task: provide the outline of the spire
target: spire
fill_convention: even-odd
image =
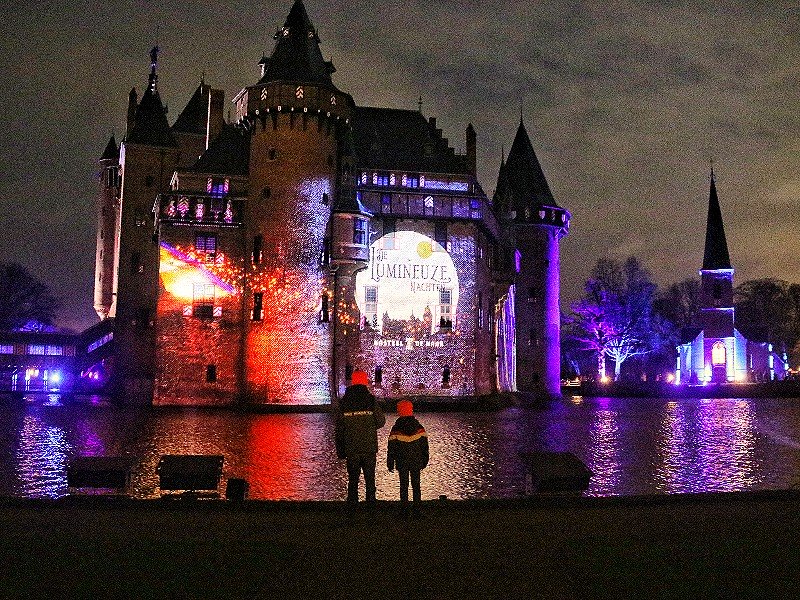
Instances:
[[[511,210],[522,212],[525,207],[536,209],[543,205],[557,207],[521,117],[516,135],[508,155],[502,167],[498,181],[497,188],[511,195]]]
[[[711,173],[705,248],[702,270],[714,270],[731,269],[731,266],[721,211],[716,189],[714,172],[712,166]]]
[[[119,149],[115,140],[115,136],[112,134],[102,155],[100,160],[108,160],[117,161],[119,158]]]
[[[148,87],[142,96],[141,100],[136,108],[133,120],[133,126],[128,129],[127,142],[155,146],[166,146],[173,147],[177,145],[169,127],[166,115],[166,110],[161,101],[157,87],[157,62],[159,49],[156,45],[150,52],[150,63],[151,67]],[[128,102],[135,98],[133,90]]]
[[[319,48],[320,40],[301,0],[296,0],[293,5],[283,27],[277,30],[275,34],[276,44],[271,57],[262,59],[262,74],[260,84],[272,81],[285,81],[332,84],[331,75],[335,70],[331,61],[325,61]]]

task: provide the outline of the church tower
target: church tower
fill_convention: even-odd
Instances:
[[[96,205],[97,213],[97,233],[94,308],[102,321],[109,316],[113,299],[115,252],[115,240],[120,207],[119,198],[120,187],[119,166],[119,149],[115,139],[112,135],[99,161],[100,170],[98,175],[99,187]]]
[[[699,323],[704,333],[704,358],[706,380],[717,382],[733,381],[735,377],[736,338],[734,328],[733,282],[734,271],[731,264],[715,182],[713,168],[711,174],[704,257],[701,271],[701,310]]]
[[[279,401],[328,402],[332,394],[329,364],[333,349],[333,334],[329,312],[335,301],[329,275],[331,214],[339,196],[342,179],[352,176],[344,167],[343,153],[354,105],[352,98],[335,87],[330,76],[335,70],[331,62],[323,59],[319,38],[301,0],[295,1],[283,26],[275,32],[276,43],[271,56],[261,59],[261,80],[243,90],[235,98],[238,119],[251,129],[246,240],[252,251],[251,267],[248,271],[244,301],[260,319],[251,319],[246,337],[245,369],[249,395],[256,401]]]
[[[159,286],[159,246],[154,231],[153,207],[156,195],[169,189],[170,180],[178,161],[179,149],[170,129],[157,86],[157,68],[158,48],[153,48],[150,55],[151,69],[146,90],[137,106],[135,92],[131,91],[129,107],[129,128],[120,148],[121,191],[120,195],[121,215],[117,225],[113,301],[108,315],[115,317],[114,339],[115,343],[114,374],[112,384],[112,396],[128,404],[149,404],[152,400],[155,369],[155,329],[154,324]]]
[[[505,351],[504,360],[511,365],[500,370],[513,373],[512,377],[506,377],[508,387],[542,397],[560,397],[560,239],[568,233],[571,214],[555,202],[524,125],[521,120],[507,160],[501,167],[493,202],[501,225],[504,246],[512,263],[513,281],[506,304],[511,307],[505,319],[513,318],[515,335],[512,351]]]

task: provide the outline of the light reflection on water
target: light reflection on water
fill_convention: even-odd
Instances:
[[[525,471],[520,454],[530,450],[571,451],[595,472],[587,494],[596,496],[788,488],[796,485],[800,476],[800,400],[741,399],[669,400],[566,398],[543,409],[507,409],[499,412],[425,413],[418,415],[430,434],[431,462],[422,477],[423,498],[438,498],[442,493],[453,499],[515,497],[524,492]],[[224,477],[242,477],[249,481],[251,498],[343,500],[347,475],[333,448],[333,421],[328,414],[254,415],[223,411],[173,410],[146,410],[64,406],[49,400],[48,405],[0,408],[0,495],[57,497],[66,494],[66,465],[73,456],[127,455],[133,458],[132,493],[139,498],[159,496],[156,465],[163,454],[224,454]],[[387,415],[387,426],[380,431],[377,480],[378,498],[391,499],[399,497],[398,477],[385,469],[386,441],[395,414]]]

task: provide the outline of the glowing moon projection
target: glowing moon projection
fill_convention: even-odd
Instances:
[[[383,236],[371,245],[369,266],[356,275],[356,299],[358,307],[367,324],[382,332],[385,319],[393,321],[431,320],[430,333],[454,327],[459,294],[458,274],[452,259],[448,253],[440,244],[423,234],[411,231],[398,231]]]

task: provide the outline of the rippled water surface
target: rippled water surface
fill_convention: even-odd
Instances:
[[[525,470],[519,453],[531,450],[572,451],[594,471],[589,496],[792,488],[800,484],[800,399],[593,399],[567,398],[542,409],[507,409],[499,412],[425,413],[418,415],[430,435],[431,463],[422,476],[423,498],[495,498],[520,496],[524,491]],[[328,414],[261,415],[199,410],[148,410],[29,404],[0,410],[0,495],[57,497],[66,494],[66,465],[75,456],[125,455],[133,458],[132,491],[138,498],[159,496],[156,465],[163,454],[221,454],[225,456],[223,479],[240,476],[250,481],[250,497],[266,499],[344,499],[347,475],[342,461],[336,459],[333,443],[333,421]],[[379,432],[378,498],[395,499],[399,495],[397,479],[384,468],[388,430],[396,415],[388,414],[386,427]]]

